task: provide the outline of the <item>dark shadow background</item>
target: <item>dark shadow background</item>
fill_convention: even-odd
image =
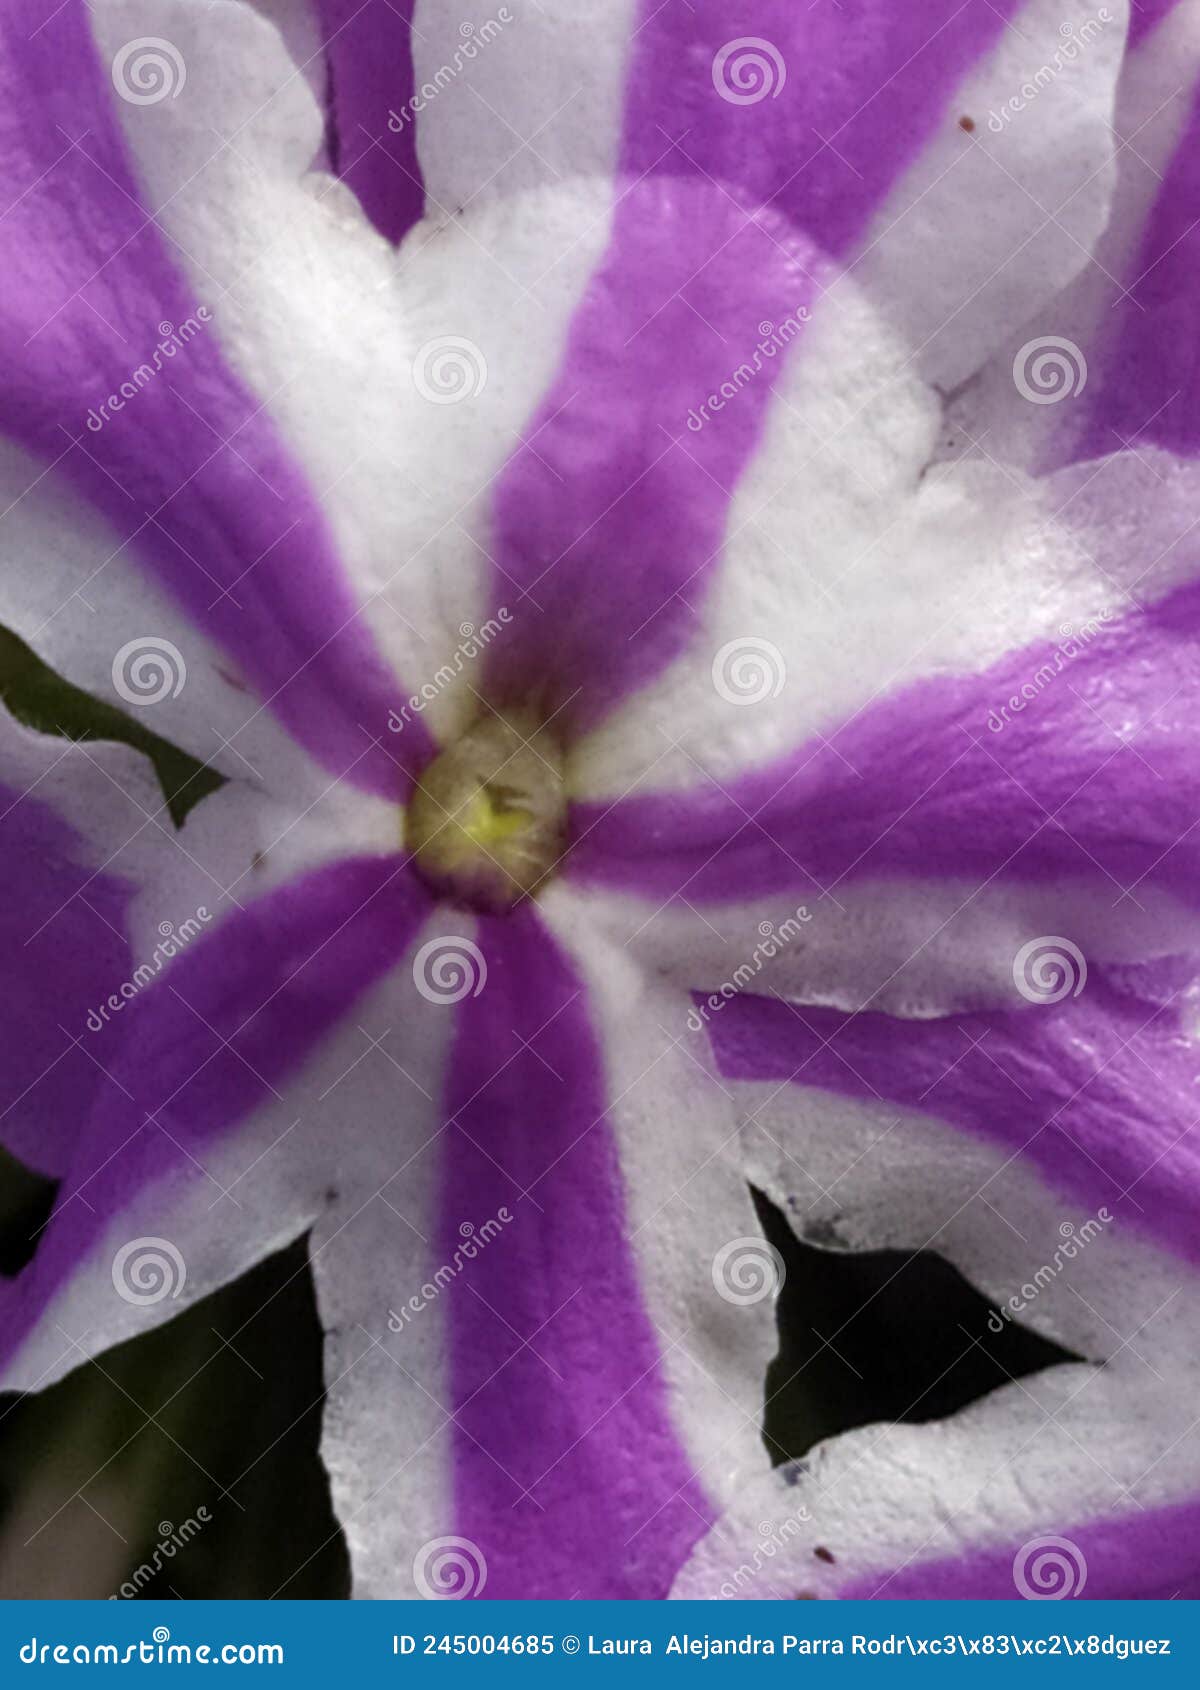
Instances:
[[[321,1336],[303,1239],[155,1331],[111,1350],[39,1396],[0,1398],[0,1597],[267,1598],[345,1597],[349,1590],[348,1560],[318,1453],[322,1405]],[[878,1420],[925,1421],[952,1413],[1006,1381],[1072,1356],[1014,1324],[995,1335],[986,1325],[990,1306],[954,1269],[933,1254],[886,1251],[848,1257],[815,1249],[796,1241],[780,1212],[756,1193],[763,1229],[785,1259],[787,1275],[778,1306],[779,1350],[764,1379],[765,1440],[774,1463],[800,1459],[820,1439]],[[6,1272],[19,1263],[48,1208],[49,1185],[4,1159],[0,1255]]]

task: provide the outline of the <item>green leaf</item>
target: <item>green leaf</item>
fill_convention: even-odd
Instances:
[[[35,731],[58,735],[74,741],[100,740],[124,743],[150,757],[174,824],[179,828],[193,806],[224,784],[224,776],[155,734],[124,711],[92,695],[61,677],[12,631],[0,625],[0,700],[17,720]]]

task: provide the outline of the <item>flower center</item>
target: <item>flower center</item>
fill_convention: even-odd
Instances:
[[[511,713],[506,717],[484,716],[425,768],[406,811],[405,841],[423,878],[441,893],[489,913],[503,913],[534,892],[553,871],[563,852],[565,833],[565,794],[561,746],[534,718]]]

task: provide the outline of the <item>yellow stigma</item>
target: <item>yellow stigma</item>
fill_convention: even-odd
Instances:
[[[495,847],[520,835],[529,824],[530,811],[508,806],[508,801],[504,796],[484,787],[467,805],[460,826],[467,840],[484,849]]]
[[[561,747],[535,719],[512,711],[505,716],[487,715],[427,765],[406,812],[405,840],[423,877],[440,892],[486,912],[503,912],[536,890],[556,866],[564,846],[565,801]]]

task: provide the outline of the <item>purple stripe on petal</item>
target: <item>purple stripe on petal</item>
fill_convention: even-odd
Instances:
[[[390,240],[397,242],[424,214],[424,186],[417,155],[414,112],[411,104],[415,89],[410,25],[415,0],[316,0],[329,77],[328,97],[330,156],[337,173],[352,188],[374,225]]]
[[[730,499],[761,434],[775,373],[806,314],[824,263],[816,249],[845,252],[915,150],[933,130],[955,85],[1003,27],[1006,7],[987,0],[936,0],[917,8],[859,0],[833,11],[772,0],[739,9],[736,26],[719,0],[663,5],[647,0],[634,44],[619,166],[626,187],[618,203],[608,250],[576,314],[560,375],[501,479],[496,495],[496,605],[515,612],[509,634],[488,653],[491,685],[509,700],[540,690],[540,702],[575,728],[590,726],[622,696],[653,678],[682,649],[722,548]]]
[[[0,904],[0,967],[3,979],[4,1026],[0,1049],[0,1137],[6,1147],[43,1174],[61,1175],[69,1163],[81,1122],[97,1093],[104,1091],[120,1030],[97,1013],[132,972],[126,935],[126,915],[131,887],[86,864],[83,844],[64,820],[38,799],[0,785],[0,868],[4,877]]]
[[[820,265],[777,218],[746,211],[724,191],[703,183],[651,179],[628,190],[618,210],[611,246],[576,313],[562,369],[522,446],[504,470],[495,501],[497,604],[516,608],[504,640],[489,647],[490,686],[501,698],[528,699],[533,686],[547,709],[578,730],[679,655],[722,547],[730,498],[762,431],[773,378],[808,311]],[[742,365],[756,373],[744,381],[736,375]],[[736,394],[720,395],[735,380]]]
[[[1141,1509],[1135,1508],[1073,1525],[1048,1524],[1045,1536],[991,1549],[975,1548],[953,1557],[942,1557],[860,1576],[837,1591],[843,1599],[974,1599],[1057,1598],[1162,1600],[1200,1598],[1200,1502],[1193,1498],[1174,1505]]]
[[[1190,1261],[1200,1261],[1200,1059],[1184,1029],[1178,998],[1167,1006],[1119,993],[1093,968],[1078,995],[1006,1012],[956,1015],[929,1021],[904,1020],[872,1012],[846,1013],[748,996],[733,997],[709,1026],[718,1070],[729,1079],[788,1082],[929,1115],[1029,1159],[1054,1189],[1100,1207]],[[1079,968],[1063,979],[1067,991],[1081,979]]]
[[[0,140],[8,202],[0,228],[0,258],[6,276],[0,312],[0,357],[5,369],[0,428],[65,474],[96,504],[169,595],[228,655],[290,730],[332,771],[376,792],[393,793],[404,771],[358,724],[383,722],[398,688],[358,611],[316,498],[260,405],[223,362],[205,302],[196,300],[143,207],[113,108],[117,95],[97,56],[81,0],[35,6],[0,0]],[[199,328],[166,357],[152,380],[133,380],[173,329],[190,322]],[[410,770],[428,755],[429,743],[419,724],[410,743],[393,749]]]
[[[1172,12],[1187,0],[1131,0],[1128,34],[1128,49],[1133,50]]]
[[[88,1259],[91,1247],[136,1192],[201,1156],[206,1140],[235,1128],[294,1074],[370,986],[401,958],[431,906],[429,897],[400,855],[344,859],[296,879],[222,921],[175,959],[167,972],[128,1005],[121,1051],[83,1134],[49,1226],[30,1267],[0,1291],[0,1323],[7,1357],[61,1284]]]
[[[620,1168],[604,1116],[606,1097],[600,1057],[580,982],[534,913],[481,922],[480,943],[488,970],[483,990],[462,1003],[448,1085],[444,1212],[439,1260],[452,1261],[467,1231],[495,1221],[503,1228],[486,1245],[486,1273],[476,1286],[459,1279],[449,1290],[456,1530],[477,1545],[488,1563],[486,1596],[513,1598],[660,1598],[713,1515],[668,1420],[656,1339],[643,1309],[626,1231]]]
[[[1105,622],[1100,618],[1056,647],[1026,647],[975,676],[933,678],[912,684],[774,764],[719,786],[575,807],[569,872],[666,899],[735,900],[784,889],[813,893],[852,878],[889,875],[1050,880],[1066,875],[1094,876],[1117,897],[1149,880],[1194,905],[1200,897],[1200,748],[1196,736],[1200,690],[1200,588],[1189,585],[1143,611]]]
[[[1186,457],[1200,452],[1200,292],[1195,281],[1200,269],[1200,92],[1194,100],[1155,201],[1111,325],[1107,326],[1090,387],[1087,419],[1081,437],[1070,444],[1070,458],[1076,461],[1107,454],[1141,443],[1156,445]]]
[[[623,166],[632,177],[647,171],[696,175],[735,185],[751,202],[779,210],[829,253],[844,255],[901,171],[936,128],[956,87],[998,38],[1020,0],[924,0],[919,4],[897,4],[895,0],[844,0],[836,6],[796,4],[796,0],[755,0],[731,9],[727,0],[645,1],[631,80]]]

